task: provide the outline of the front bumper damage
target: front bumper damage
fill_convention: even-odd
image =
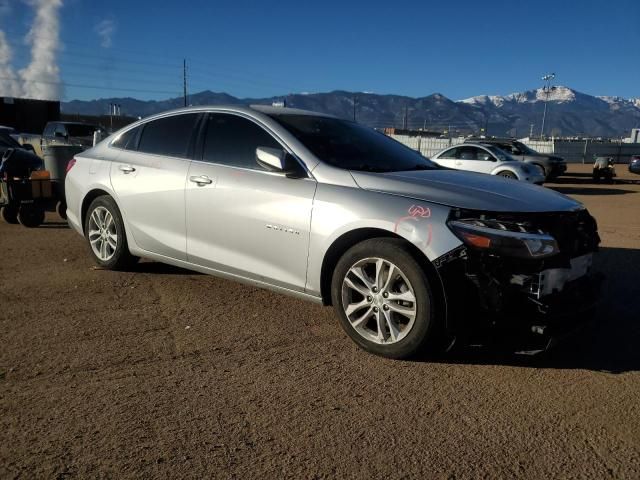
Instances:
[[[600,241],[595,221],[586,211],[577,212],[528,215],[528,221],[534,222],[559,241],[560,253],[545,259],[522,259],[499,256],[462,246],[437,259],[434,263],[442,281],[446,299],[448,333],[462,343],[499,344],[515,351],[534,352],[545,350],[575,330],[592,322],[603,276],[593,271],[592,259]]]

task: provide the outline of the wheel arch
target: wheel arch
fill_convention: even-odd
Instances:
[[[83,199],[81,207],[81,213],[80,218],[82,231],[84,232],[86,217],[89,207],[93,201],[97,198],[101,196],[106,196],[113,197],[109,192],[103,189],[99,188],[94,188],[87,193]]]
[[[438,309],[442,309],[446,319],[446,299],[442,281],[435,267],[422,251],[412,243],[398,234],[387,230],[376,228],[359,228],[343,234],[334,241],[327,250],[323,259],[321,270],[321,293],[323,305],[332,305],[331,294],[331,285],[333,272],[339,260],[346,251],[353,246],[365,240],[376,238],[389,238],[402,240],[408,246],[413,257],[424,270],[430,283],[433,288],[436,299]]]

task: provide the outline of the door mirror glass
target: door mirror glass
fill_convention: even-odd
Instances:
[[[257,163],[268,170],[280,172],[285,172],[285,166],[286,152],[281,149],[261,146],[256,148],[256,157]]]

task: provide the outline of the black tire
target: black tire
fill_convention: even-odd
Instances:
[[[84,223],[84,230],[89,250],[94,260],[100,267],[110,270],[126,270],[133,266],[140,258],[132,255],[129,251],[123,219],[115,201],[107,195],[98,197],[92,201],[87,211]],[[93,212],[100,207],[107,210],[112,217],[117,239],[115,250],[110,258],[104,260],[98,257],[91,245],[90,237],[90,222]]]
[[[548,176],[547,171],[543,165],[535,163],[532,163],[532,166],[533,165],[540,168],[546,180],[550,180],[551,179],[551,175],[549,175]]]
[[[414,257],[407,243],[399,239],[377,238],[366,240],[357,244],[344,253],[338,262],[334,271],[331,288],[332,302],[337,313],[342,327],[354,342],[366,351],[389,358],[399,359],[411,357],[421,353],[437,349],[442,323],[435,308],[434,294],[426,273]],[[343,289],[343,282],[353,266],[362,261],[371,258],[379,258],[391,263],[406,277],[415,295],[415,319],[409,328],[404,337],[389,343],[379,343],[370,340],[356,330],[345,312]],[[366,322],[379,326],[376,316]],[[385,322],[385,333],[390,334],[389,326]],[[367,301],[373,306],[377,299],[370,301],[368,296]],[[379,307],[377,316],[383,311]],[[382,294],[378,289],[378,298]],[[385,341],[391,339],[390,335]]]
[[[17,218],[19,223],[25,227],[30,228],[35,228],[40,226],[44,222],[45,218],[45,212],[44,208],[38,207],[30,204],[26,204],[19,207]]]
[[[0,215],[4,221],[9,224],[18,224],[18,209],[13,206],[5,206],[0,208]]]
[[[517,180],[517,176],[512,172],[507,170],[505,170],[497,173],[496,175],[501,177],[506,178]]]
[[[67,206],[65,201],[58,201],[56,205],[56,211],[59,217],[63,219],[63,220],[67,220],[67,216],[66,212]]]

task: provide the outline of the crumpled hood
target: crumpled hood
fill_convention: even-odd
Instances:
[[[362,189],[399,195],[458,208],[499,212],[546,212],[569,211],[582,208],[582,204],[566,196],[549,189],[524,182],[483,174],[444,169],[386,173],[371,173],[356,171],[350,171],[354,179]]]

